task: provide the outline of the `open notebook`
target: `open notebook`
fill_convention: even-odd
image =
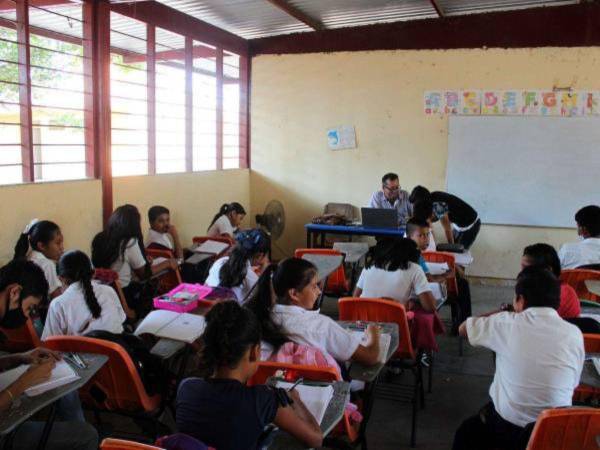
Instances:
[[[328,406],[333,398],[334,390],[331,385],[325,386],[312,386],[301,384],[295,387],[302,401],[314,417],[319,424],[321,424]],[[277,381],[276,386],[287,390],[292,387],[292,383]]]
[[[189,343],[193,342],[201,336],[205,327],[205,321],[204,317],[196,315],[165,310],[154,310],[147,315],[135,331],[135,335],[146,334],[144,333],[152,334],[158,337],[171,339]]]
[[[229,244],[223,242],[208,240],[199,245],[192,250],[196,253],[206,253],[218,255],[219,254],[229,247]]]
[[[47,391],[64,385],[72,382],[80,378],[70,365],[66,361],[62,360],[57,362],[48,380],[31,387],[25,391],[25,394],[31,397],[39,395]],[[4,372],[0,373],[0,391],[2,391],[8,387],[20,377],[29,367],[29,365],[22,365]]]
[[[379,351],[380,349],[378,360],[383,363],[387,362],[387,357],[391,343],[391,335],[386,333],[381,333],[380,336]],[[361,336],[361,341],[362,345],[366,346],[370,344],[368,337],[365,332],[361,331],[352,331],[352,333]]]

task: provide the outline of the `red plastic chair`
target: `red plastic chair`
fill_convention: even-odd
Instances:
[[[588,290],[585,284],[585,280],[600,280],[600,270],[582,269],[566,269],[561,271],[560,280],[573,287],[575,290],[579,298],[596,302],[600,302],[600,296],[594,294]]]
[[[456,278],[456,270],[455,257],[452,253],[444,252],[422,252],[422,255],[425,261],[435,263],[447,263],[451,271],[446,278],[446,282],[447,290],[449,295],[458,296],[458,286]]]
[[[118,439],[111,438],[107,438],[102,441],[100,446],[100,450],[164,450],[163,447],[158,447],[156,446]]]
[[[346,278],[343,259],[342,262],[336,271],[335,271],[328,276],[325,291],[327,294],[342,295],[349,293],[350,286]],[[344,256],[340,251],[334,249],[314,248],[295,249],[294,257],[299,258],[306,254],[323,255],[335,255]]]
[[[115,270],[98,268],[94,272],[94,279],[98,281],[103,284],[110,286],[115,290],[119,298],[119,300],[127,318],[131,320],[136,320],[136,315],[135,311],[131,309],[127,303],[124,293],[120,284],[118,273]]]
[[[118,344],[106,340],[77,336],[54,336],[44,341],[43,346],[56,351],[88,353],[105,355],[109,358],[106,363],[79,392],[82,402],[96,412],[96,417],[100,423],[99,411],[103,411],[128,416],[140,416],[151,420],[157,417],[162,411],[162,397],[158,394],[151,396],[147,393],[139,374],[130,356],[124,348]]]
[[[397,323],[399,328],[399,346],[388,365],[410,370],[414,375],[413,394],[411,398],[412,408],[412,423],[410,443],[413,448],[416,444],[416,423],[419,400],[424,406],[424,393],[421,358],[416,352],[412,344],[408,321],[407,313],[403,305],[394,301],[382,299],[348,297],[340,299],[338,303],[339,319],[343,321],[363,321]],[[429,368],[430,384],[433,367],[431,363]],[[396,396],[390,394],[390,398],[396,400]]]
[[[580,385],[574,390],[573,400],[577,402],[587,402],[598,399],[600,398],[600,389],[590,386],[584,385]],[[583,334],[584,340],[585,353],[600,353],[600,334]]]
[[[600,434],[600,410],[592,408],[562,408],[545,410],[540,415],[537,420],[528,443],[527,450],[597,450],[599,446],[597,439]]]
[[[299,378],[303,378],[306,380],[327,382],[342,381],[338,370],[330,367],[325,367],[309,366],[287,363],[267,361],[259,361],[257,371],[248,382],[249,386],[265,384],[269,378],[275,376],[277,371],[284,371],[283,377],[286,381],[293,382]],[[347,413],[344,413],[343,424],[344,430],[353,443],[358,437],[358,431],[352,426]]]
[[[0,328],[0,331],[6,336],[7,340],[4,342],[0,343],[0,350],[13,353],[16,352],[22,352],[31,350],[41,345],[39,337],[34,327],[31,319],[29,318],[24,326],[14,329]]]
[[[166,273],[158,278],[158,294],[160,295],[168,292],[179,285],[183,282],[180,274],[179,267],[175,270],[170,270]],[[173,253],[169,250],[164,249],[146,248],[146,255],[154,259],[159,258],[164,258],[169,259],[173,258]]]

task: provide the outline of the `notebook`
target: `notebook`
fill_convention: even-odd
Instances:
[[[446,263],[442,263],[426,262],[428,268],[431,275],[440,275],[444,274],[450,270],[448,264]]]
[[[313,386],[300,384],[294,388],[298,393],[302,401],[318,423],[321,424],[325,415],[326,410],[334,395],[334,390],[331,385],[323,386]],[[276,386],[287,390],[293,386],[293,383],[278,381]]]
[[[45,392],[72,382],[80,378],[78,374],[73,369],[66,361],[62,360],[57,362],[48,380],[31,387],[25,391],[25,394],[30,397],[39,395]],[[0,373],[0,391],[4,390],[19,378],[29,367],[29,365],[22,365],[4,372]]]
[[[205,321],[204,317],[196,315],[165,310],[155,310],[148,314],[137,328],[134,335],[146,334],[144,333],[152,334],[158,337],[171,339],[189,343],[193,342],[201,336],[205,327]]]
[[[196,253],[206,253],[213,254],[217,255],[221,253],[229,247],[229,244],[217,241],[207,240],[192,250]]]
[[[391,335],[386,333],[381,333],[380,335],[379,356],[378,360],[383,363],[387,362],[387,357],[391,343]],[[365,346],[371,345],[367,335],[364,331],[352,331],[353,334],[361,336],[361,344]]]

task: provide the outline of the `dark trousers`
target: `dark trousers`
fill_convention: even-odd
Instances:
[[[498,449],[507,450],[525,450],[535,422],[522,427],[517,426],[503,419],[496,411],[491,401],[482,408],[478,414],[467,419],[460,425],[455,434],[452,450],[494,450]]]
[[[454,230],[453,234],[455,243],[458,243],[463,245],[465,249],[469,249],[474,242],[480,230],[481,224],[480,218],[475,223],[469,230],[462,232]]]

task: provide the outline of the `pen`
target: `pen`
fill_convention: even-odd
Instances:
[[[303,378],[300,378],[296,380],[296,382],[286,391],[289,392],[293,390],[293,389],[301,383],[303,382]]]
[[[87,365],[85,362],[78,354],[74,353],[73,352],[73,357],[78,361],[83,369],[87,369]]]
[[[64,358],[65,359],[70,362],[74,365],[81,369],[84,369],[78,361],[76,361],[76,360],[71,353],[69,353],[63,356]]]

